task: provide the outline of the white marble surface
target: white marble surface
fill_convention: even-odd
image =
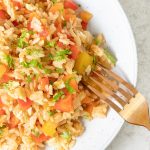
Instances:
[[[150,0],[119,0],[125,11],[128,17],[132,27],[135,37],[137,45],[138,51],[138,80],[137,87],[146,97],[149,101],[149,105],[150,103]],[[110,145],[107,149],[108,150],[150,150],[150,131],[147,130],[141,127],[132,126],[126,123],[118,135]]]

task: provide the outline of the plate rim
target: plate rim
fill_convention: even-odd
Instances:
[[[128,29],[128,34],[130,35],[130,39],[132,40],[133,53],[134,57],[132,58],[136,59],[133,61],[135,62],[134,67],[134,79],[135,80],[131,81],[134,86],[136,86],[137,82],[138,68],[138,61],[137,52],[137,48],[135,38],[131,25],[127,16],[120,2],[118,1],[120,0],[114,0],[115,4],[116,2],[116,7],[119,7],[117,8],[121,11],[120,12],[124,19],[125,20],[126,26]],[[102,150],[103,149],[106,149],[112,142],[114,140],[121,130],[125,122],[124,120],[121,124],[120,123],[116,129],[115,131],[114,129],[114,134],[111,135],[113,136],[110,136],[108,140],[107,140],[103,146]]]

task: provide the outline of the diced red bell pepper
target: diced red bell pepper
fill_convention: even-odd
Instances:
[[[45,40],[46,38],[49,34],[50,34],[47,28],[45,27],[44,26],[42,32],[39,33],[40,37],[44,38]]]
[[[74,9],[72,10],[77,10],[79,7],[76,3],[71,0],[66,0],[64,3],[64,7],[67,8]]]
[[[32,140],[37,143],[41,143],[46,141],[50,139],[50,137],[45,135],[46,134],[41,134],[38,136],[34,136],[36,135],[31,134]]]
[[[71,54],[71,58],[75,60],[76,60],[80,52],[79,48],[75,45],[71,46],[70,45],[70,49],[72,53]]]
[[[57,46],[63,49],[65,48],[65,45],[63,43],[59,42],[58,41]]]
[[[3,115],[7,114],[5,112],[5,110],[1,109],[0,109],[0,116]]]
[[[10,115],[9,126],[10,128],[14,128],[18,126],[19,122],[19,119],[17,118],[16,117],[11,111]]]
[[[47,77],[43,77],[45,78],[41,78],[40,81],[41,89],[44,90],[45,90],[45,88],[48,84],[49,86],[49,78]]]
[[[14,7],[16,7],[20,10],[23,6],[22,3],[21,3],[18,1],[13,0],[12,2],[13,2]]]
[[[2,108],[4,106],[1,99],[0,100],[0,108]]]
[[[81,22],[82,28],[84,30],[86,30],[88,25],[88,23],[84,21]]]
[[[28,98],[26,98],[26,102],[20,99],[18,99],[18,103],[20,107],[24,110],[28,110],[26,109],[30,108],[30,106],[31,106],[33,102]]]
[[[9,18],[9,16],[5,10],[0,10],[0,20],[10,19]]]
[[[15,27],[19,25],[19,23],[15,20],[12,22]]]
[[[56,103],[54,107],[56,110],[60,110],[62,112],[70,112],[74,110],[73,105],[73,97],[70,93],[70,95],[66,95],[65,98],[61,99],[58,101]]]

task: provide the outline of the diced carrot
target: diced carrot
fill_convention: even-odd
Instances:
[[[64,7],[63,3],[58,3],[54,4],[50,9],[50,12],[54,13],[60,11],[64,9]]]
[[[64,77],[64,81],[70,80],[69,85],[70,83],[70,85],[74,90],[78,91],[78,85],[76,81],[77,80],[75,80],[73,75],[68,75]]]
[[[10,19],[9,18],[9,16],[5,10],[0,10],[0,20]]]
[[[56,103],[54,107],[56,110],[60,110],[62,112],[70,112],[74,110],[73,105],[73,97],[70,93],[70,95],[65,96],[65,98],[61,99],[58,101]]]
[[[9,125],[10,128],[14,128],[17,127],[17,126],[19,123],[18,117],[17,119],[16,116],[11,112],[10,116]]]
[[[49,30],[45,27],[44,26],[42,32],[39,33],[40,37],[44,38],[45,40],[46,38],[50,33]]]
[[[43,77],[45,78],[41,78],[40,81],[41,89],[44,90],[45,90],[45,88],[48,84],[49,86],[49,78],[47,77]]]
[[[66,0],[64,3],[64,7],[67,8],[74,9],[72,10],[77,10],[79,6],[74,2],[71,0]]]
[[[31,134],[32,140],[37,143],[41,143],[47,141],[49,138],[50,140],[50,137],[45,135],[46,134],[41,134],[38,136],[34,136],[36,135]]]
[[[4,74],[0,80],[0,83],[6,83],[12,79],[7,73],[5,74]]]
[[[2,108],[4,106],[1,99],[0,100],[0,108]]]
[[[67,21],[72,20],[72,21],[76,20],[76,15],[72,14],[65,14],[64,19]]]
[[[6,114],[5,111],[6,110],[0,109],[0,115],[5,115]]]
[[[88,23],[83,21],[81,23],[83,31],[84,30],[86,30],[88,25]]]
[[[89,22],[89,21],[93,16],[90,12],[86,11],[82,11],[80,14],[81,19],[85,22]]]
[[[72,59],[76,60],[80,52],[79,48],[75,45],[71,46],[70,47],[72,53],[71,56]]]
[[[18,99],[18,103],[20,107],[24,110],[28,110],[26,109],[30,108],[30,106],[31,106],[33,102],[28,98],[26,98],[26,102],[20,99]]]
[[[5,74],[7,70],[7,66],[2,64],[0,64],[0,80],[4,74]]]

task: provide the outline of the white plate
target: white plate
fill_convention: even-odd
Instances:
[[[136,84],[137,76],[137,56],[135,43],[131,29],[128,21],[118,1],[116,0],[78,0],[76,1],[82,5],[82,6],[88,10],[93,13],[94,17],[91,22],[90,25],[90,30],[95,34],[102,32],[105,36],[108,44],[111,49],[113,50],[116,55],[118,59],[118,61],[116,69],[118,73],[127,79],[133,84],[135,85]],[[91,122],[87,121],[85,122],[86,130],[84,134],[80,137],[77,140],[77,142],[73,149],[74,150],[102,150],[106,148],[115,137],[119,131],[122,126],[124,122],[117,114],[115,111],[111,110],[110,111],[107,118],[105,119],[95,119]],[[47,148],[47,150],[52,150],[49,148]]]

